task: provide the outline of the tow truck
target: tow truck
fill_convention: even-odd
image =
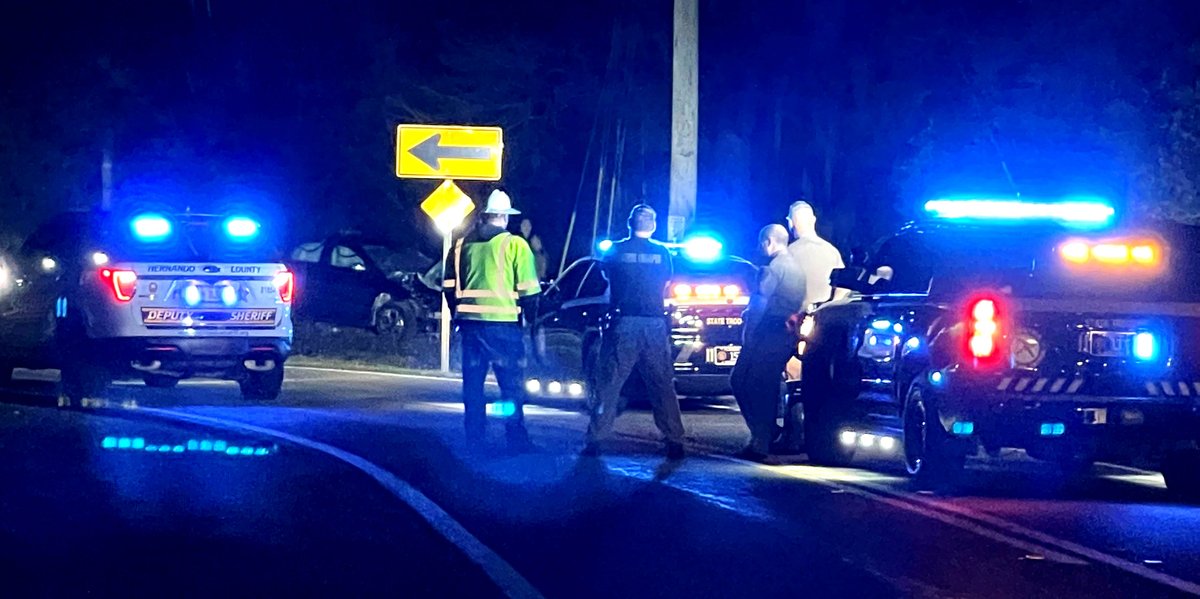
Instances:
[[[296,287],[293,273],[278,260],[260,217],[236,212],[215,214],[177,213],[156,205],[112,213],[70,212],[50,217],[5,264],[5,283],[0,299],[0,383],[7,383],[15,368],[61,370],[63,395],[74,401],[97,397],[114,378],[140,378],[150,387],[171,388],[184,378],[203,377],[238,381],[245,399],[271,401],[279,395],[293,334],[291,311]]]
[[[725,255],[720,241],[709,235],[696,235],[681,243],[669,245],[674,255],[675,274],[664,296],[664,316],[672,321],[671,339],[674,355],[675,386],[679,395],[696,397],[721,395],[730,393],[728,376],[740,353],[743,311],[749,303],[748,289],[755,276],[753,266],[741,258]],[[599,352],[601,322],[608,309],[608,284],[601,271],[600,258],[611,246],[611,242],[600,241],[596,254],[576,261],[547,287],[534,331],[541,359],[532,361],[526,389],[533,396],[571,398],[584,398],[587,394],[587,375]],[[631,398],[640,397],[641,378],[634,373],[623,394]]]
[[[787,441],[804,447],[814,463],[844,465],[858,454],[901,457],[908,473],[923,485],[952,484],[968,456],[1014,449],[1063,466],[1066,472],[1084,472],[1096,461],[1118,462],[1163,471],[1168,488],[1193,500],[1200,499],[1200,339],[1200,231],[1189,226],[1121,220],[1111,203],[1091,197],[1032,202],[1011,199],[959,198],[927,201],[923,218],[881,242],[865,264],[833,272],[832,283],[853,291],[849,298],[824,304],[801,322],[798,352],[804,364],[800,380],[789,383],[784,420]]]

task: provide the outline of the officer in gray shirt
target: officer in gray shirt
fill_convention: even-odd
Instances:
[[[806,296],[806,279],[800,266],[788,251],[788,232],[781,225],[773,224],[763,228],[759,235],[759,247],[771,261],[759,271],[759,280],[746,313],[742,347],[738,361],[731,374],[731,385],[750,434],[750,444],[738,455],[743,458],[761,462],[768,460],[771,442],[775,433],[776,412],[780,395],[781,374],[796,348],[797,338],[788,325],[788,319],[800,311]]]

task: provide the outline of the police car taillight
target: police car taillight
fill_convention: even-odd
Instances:
[[[101,277],[107,288],[111,289],[115,299],[121,302],[128,302],[132,300],[136,290],[137,274],[132,270],[109,269],[105,268],[100,271]]]
[[[972,299],[968,304],[965,335],[967,356],[972,359],[977,366],[985,366],[997,363],[1002,356],[1002,324],[1004,316],[1001,301],[988,295]]]
[[[274,284],[278,290],[281,301],[289,304],[293,301],[295,285],[295,280],[294,273],[285,270],[276,274],[274,278]]]

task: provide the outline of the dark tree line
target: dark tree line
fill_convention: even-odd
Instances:
[[[154,195],[201,207],[210,198],[240,194],[284,207],[296,236],[313,236],[338,227],[356,227],[434,250],[438,242],[417,206],[432,184],[397,181],[392,173],[394,126],[401,122],[498,124],[506,129],[505,186],[534,216],[539,234],[558,252],[572,211],[579,210],[573,255],[585,251],[594,229],[603,236],[637,200],[666,205],[670,120],[670,2],[548,3],[529,1],[448,6],[395,2],[311,3],[211,0],[120,1],[30,4],[0,8],[0,117],[0,226],[11,238],[54,209],[95,206],[101,196],[100,161],[106,152],[114,159],[114,201]],[[862,243],[912,215],[922,198],[960,193],[1095,193],[1127,201],[1134,211],[1192,219],[1200,218],[1200,99],[1196,9],[1188,2],[984,0],[972,2],[846,0],[842,2],[703,0],[701,18],[700,228],[716,228],[744,251],[757,227],[780,216],[784,205],[803,194],[817,204],[828,233],[841,244]],[[480,200],[490,186],[476,183],[465,187]]]

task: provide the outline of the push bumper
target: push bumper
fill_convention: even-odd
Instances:
[[[946,433],[962,442],[975,441],[989,449],[1020,448],[1034,456],[1048,459],[1085,456],[1095,459],[1122,460],[1156,456],[1173,449],[1194,448],[1200,435],[1200,397],[1152,397],[1027,393],[1019,394],[982,390],[978,386],[948,385],[931,393],[937,399],[939,422]]]

